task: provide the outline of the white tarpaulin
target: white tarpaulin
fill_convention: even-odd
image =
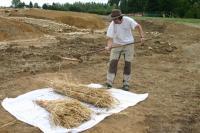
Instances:
[[[66,97],[55,92],[50,88],[44,88],[46,89],[41,89],[29,92],[25,94],[19,96],[15,98],[5,98],[2,103],[2,105],[5,109],[19,120],[39,128],[44,132],[47,133],[63,133],[70,132],[74,133],[83,131],[92,127],[101,121],[106,117],[113,114],[113,113],[117,113],[125,109],[130,106],[133,106],[140,102],[144,100],[148,97],[148,94],[136,94],[118,89],[114,89],[114,88],[107,90],[110,91],[113,97],[117,99],[117,104],[113,108],[109,109],[96,108],[96,107],[86,104],[94,113],[92,114],[92,118],[88,121],[83,123],[78,127],[70,129],[62,128],[64,127],[54,126],[50,120],[49,113],[43,108],[37,105],[34,101],[37,100],[51,100],[63,98],[67,98]],[[98,88],[102,86],[98,84],[90,84],[89,87]]]

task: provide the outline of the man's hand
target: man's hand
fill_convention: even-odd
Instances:
[[[107,43],[107,47],[106,45],[105,50],[110,51],[112,49],[113,39],[112,38],[108,38]]]
[[[144,43],[145,38],[143,37],[140,38],[140,39],[142,46]]]
[[[106,45],[105,50],[110,51],[112,47],[111,46],[107,46]]]

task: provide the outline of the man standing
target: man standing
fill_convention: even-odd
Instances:
[[[111,50],[110,56],[109,69],[108,67],[107,78],[106,87],[108,88],[112,88],[112,85],[116,75],[118,62],[120,58],[120,56],[123,56],[125,61],[123,77],[123,85],[122,89],[128,91],[129,89],[129,81],[131,77],[131,63],[133,59],[134,51],[134,47],[131,45],[125,45],[127,44],[134,43],[134,39],[132,34],[132,30],[137,29],[139,33],[141,38],[141,42],[143,42],[144,38],[144,34],[141,25],[139,24],[133,19],[127,16],[124,16],[119,9],[113,9],[111,15],[112,21],[109,26],[107,31],[107,35],[106,35],[108,39],[107,42],[107,46],[104,48],[109,51]],[[113,48],[112,47],[116,45],[122,45],[121,47]]]

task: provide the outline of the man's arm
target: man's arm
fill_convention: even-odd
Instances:
[[[108,37],[107,40],[107,46],[105,48],[106,50],[110,50],[112,48],[113,40],[112,38]]]
[[[143,42],[144,38],[144,33],[142,28],[140,24],[137,24],[136,28],[137,28],[141,38],[141,42]]]

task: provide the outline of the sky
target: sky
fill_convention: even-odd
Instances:
[[[41,6],[45,3],[52,4],[53,2],[56,3],[57,3],[57,2],[61,4],[68,3],[72,3],[80,1],[81,2],[91,2],[102,3],[106,3],[109,1],[107,0],[19,0],[22,2],[25,2],[25,4],[29,4],[30,2],[31,1],[32,1],[33,4],[36,3],[40,4],[38,5]],[[8,7],[11,5],[11,1],[13,0],[0,0],[0,7]]]

